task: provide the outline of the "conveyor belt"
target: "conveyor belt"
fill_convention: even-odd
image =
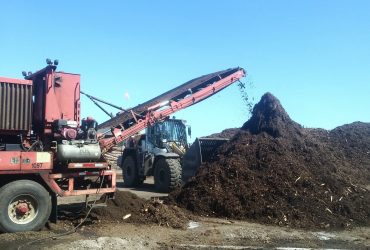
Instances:
[[[108,129],[113,127],[122,126],[125,128],[128,128],[133,120],[132,111],[136,114],[144,116],[148,108],[159,103],[166,101],[172,100],[176,101],[180,100],[189,94],[194,93],[214,82],[224,78],[236,72],[242,68],[237,67],[205,75],[191,80],[183,84],[160,95],[142,104],[138,105],[133,108],[114,117],[104,122],[98,126],[98,130],[104,129]]]

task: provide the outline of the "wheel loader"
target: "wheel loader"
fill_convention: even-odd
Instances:
[[[121,159],[119,159],[125,186],[134,187],[142,184],[147,176],[154,176],[154,183],[158,192],[168,192],[180,186],[190,178],[195,175],[196,171],[202,163],[212,160],[214,153],[218,147],[227,141],[227,139],[219,138],[197,138],[193,144],[189,145],[187,139],[191,134],[191,128],[186,126],[185,121],[178,119],[166,119],[165,121],[157,123],[152,126],[147,127],[144,134],[138,135],[133,137],[128,140]]]

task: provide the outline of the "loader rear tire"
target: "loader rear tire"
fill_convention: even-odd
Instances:
[[[162,192],[169,192],[173,190],[177,187],[181,186],[181,168],[180,159],[176,158],[172,158],[165,159],[167,158],[161,158],[156,162],[154,172],[154,181],[157,191]]]
[[[142,184],[143,180],[140,179],[136,162],[132,156],[127,156],[123,159],[122,168],[122,172],[124,184],[124,186],[129,187],[135,187],[141,184]]]
[[[51,212],[51,198],[49,192],[41,185],[35,181],[27,180],[17,180],[9,183],[0,188],[0,231],[5,232],[10,232],[33,231],[40,230],[48,220]]]

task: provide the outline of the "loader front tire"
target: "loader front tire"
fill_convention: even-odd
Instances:
[[[156,189],[160,192],[169,192],[173,190],[181,185],[181,168],[180,159],[176,158],[159,158],[155,165],[154,174],[154,181]]]
[[[44,227],[45,223],[48,221],[51,211],[51,198],[49,192],[41,185],[35,181],[27,180],[17,180],[9,183],[0,188],[0,231],[5,232],[10,232],[33,231],[39,230]]]
[[[144,181],[140,180],[137,166],[135,161],[133,157],[129,155],[124,158],[122,164],[122,172],[124,184],[124,186],[129,187],[135,187],[141,184]]]

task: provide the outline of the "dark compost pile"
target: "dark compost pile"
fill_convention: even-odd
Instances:
[[[292,120],[277,99],[271,93],[266,93],[254,108],[251,117],[229,141],[218,149],[216,160],[201,167],[196,174],[183,188],[172,193],[170,198],[176,201],[180,205],[200,215],[239,219],[245,219],[262,223],[274,224],[305,228],[338,228],[359,225],[370,225],[370,193],[368,189],[370,182],[370,124],[358,122],[336,128],[330,131],[319,129],[307,129]]]
[[[101,222],[132,223],[149,224],[153,223],[158,225],[167,226],[175,228],[184,228],[187,226],[190,216],[182,209],[173,205],[167,205],[158,200],[152,201],[145,200],[130,192],[124,191],[116,191],[115,199],[107,201],[107,207],[92,210],[91,218],[95,222]]]

